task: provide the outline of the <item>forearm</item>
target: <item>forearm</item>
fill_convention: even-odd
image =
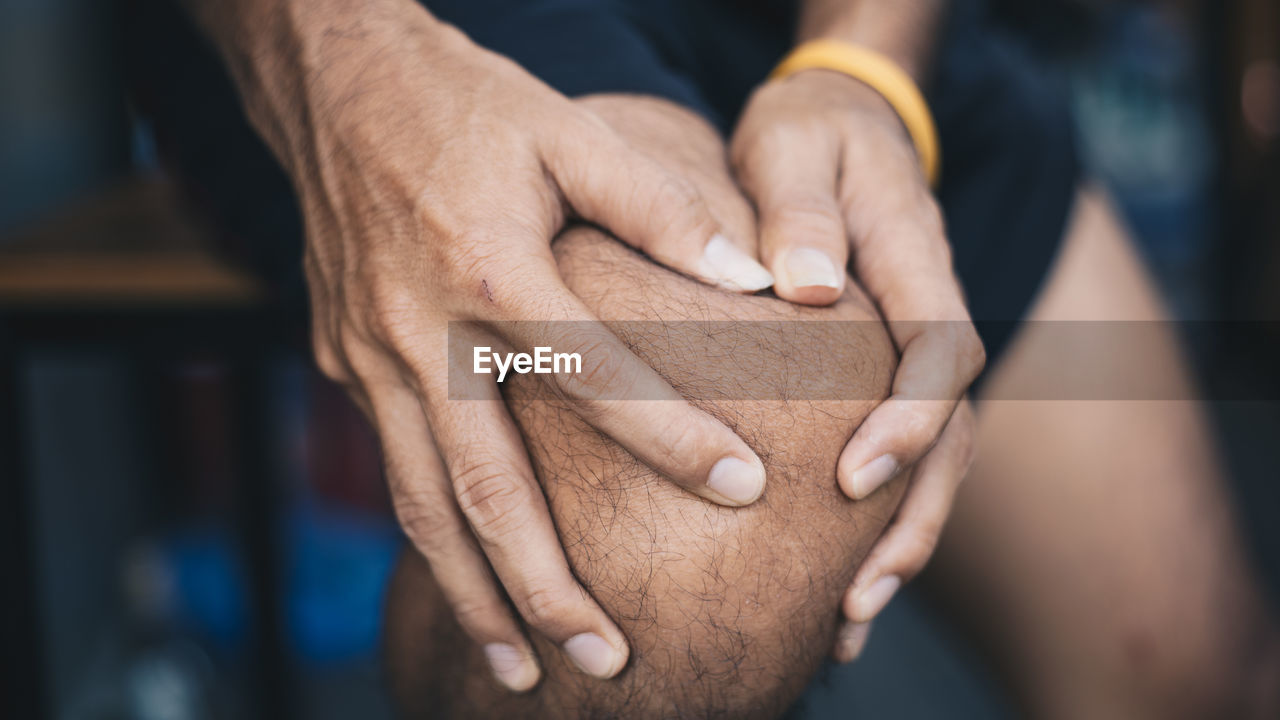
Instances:
[[[939,29],[948,3],[944,0],[803,0],[798,25],[797,42],[825,38],[836,39],[854,43],[873,49],[891,58],[915,79],[918,84],[923,84],[927,78]]]
[[[390,52],[413,51],[428,48],[442,51],[463,39],[460,33],[434,19],[422,6],[411,0],[327,0],[318,3],[305,0],[179,0],[220,55],[235,84],[249,120],[287,169],[301,153],[298,146],[318,122],[320,112],[329,120],[363,87],[374,81]],[[420,38],[421,42],[405,42],[405,38]],[[430,63],[429,56],[420,61]]]

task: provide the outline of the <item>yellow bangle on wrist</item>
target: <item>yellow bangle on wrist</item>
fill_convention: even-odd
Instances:
[[[835,40],[821,39],[804,43],[792,51],[770,74],[770,80],[781,79],[806,69],[824,69],[843,73],[864,83],[881,95],[891,106],[904,124],[916,149],[924,174],[930,185],[936,185],[940,163],[940,149],[936,126],[922,94],[909,75],[886,56],[863,47]]]

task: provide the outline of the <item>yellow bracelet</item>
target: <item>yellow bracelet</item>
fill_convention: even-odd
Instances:
[[[879,94],[891,105],[905,126],[914,144],[925,176],[931,185],[936,185],[940,162],[940,152],[937,131],[931,114],[922,94],[908,74],[886,56],[863,47],[835,40],[815,40],[804,43],[792,51],[770,74],[770,79],[780,79],[806,69],[825,69],[843,73],[865,83]]]

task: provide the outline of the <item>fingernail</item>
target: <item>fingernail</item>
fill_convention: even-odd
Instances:
[[[707,242],[701,262],[701,275],[724,288],[741,292],[755,292],[771,286],[774,282],[772,274],[762,265],[734,245],[721,234],[716,234]]]
[[[866,497],[892,478],[898,473],[900,466],[891,455],[885,454],[867,463],[851,474],[850,484],[854,499],[860,500]]]
[[[827,254],[814,248],[801,247],[789,250],[785,257],[785,270],[788,281],[793,288],[812,287],[827,287],[835,289],[840,288],[840,276],[835,264]]]
[[[511,645],[502,643],[492,643],[484,646],[485,655],[497,680],[510,689],[517,692],[523,692],[533,687],[539,679],[539,671],[537,665],[528,654]]]
[[[841,663],[851,662],[859,657],[865,646],[869,633],[871,622],[862,623],[847,623],[841,630],[837,641],[836,660]]]
[[[730,500],[745,505],[753,502],[764,492],[765,474],[763,468],[755,464],[749,463],[731,455],[721,459],[712,467],[707,480],[707,486],[711,489]]]
[[[576,665],[585,673],[600,678],[609,678],[616,674],[621,668],[623,657],[616,649],[600,636],[594,633],[581,633],[570,638],[564,645],[566,652]]]
[[[869,587],[857,596],[854,603],[857,619],[864,622],[868,621],[880,612],[899,588],[901,584],[900,578],[895,575],[887,575],[878,579]]]

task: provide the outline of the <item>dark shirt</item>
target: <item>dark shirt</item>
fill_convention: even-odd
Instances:
[[[1021,46],[995,28],[977,3],[958,2],[942,33],[934,75],[926,94],[941,133],[942,173],[937,195],[944,212],[957,269],[993,366],[1042,283],[1060,242],[1079,179],[1070,116],[1060,89]],[[460,27],[478,43],[507,56],[570,97],[601,92],[631,92],[661,96],[696,110],[727,135],[749,94],[793,44],[795,3],[782,0],[433,0],[426,4],[440,18]],[[133,15],[132,65],[138,105],[152,120],[164,158],[220,222],[229,243],[241,258],[272,279],[283,298],[302,304],[301,228],[290,184],[242,117],[234,92],[212,52],[169,0],[137,0],[141,10]]]

